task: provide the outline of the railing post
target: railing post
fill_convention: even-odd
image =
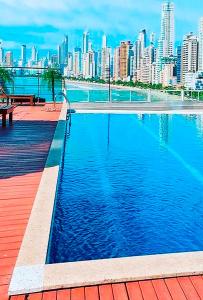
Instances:
[[[181,100],[184,101],[184,89],[181,89]]]
[[[148,89],[148,91],[147,102],[149,102],[150,104],[151,100],[151,89]]]
[[[132,90],[130,90],[130,102],[132,102]]]
[[[90,90],[88,90],[88,102],[90,102]]]

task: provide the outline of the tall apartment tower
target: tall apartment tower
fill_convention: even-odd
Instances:
[[[83,53],[87,53],[89,48],[89,32],[87,31],[86,30],[83,34]]]
[[[2,66],[4,62],[4,51],[3,46],[1,41],[0,44],[0,65]]]
[[[22,66],[25,66],[26,64],[27,59],[26,54],[26,45],[22,45],[21,48],[21,54]]]
[[[37,60],[37,50],[35,46],[33,46],[31,52],[31,60],[34,62],[38,61]]]
[[[82,67],[81,62],[82,57],[81,48],[76,47],[74,50],[73,61],[73,73],[75,77],[79,77],[81,75],[81,71]]]
[[[11,51],[7,51],[5,57],[5,62],[6,66],[10,66],[9,67],[13,66],[13,52]]]
[[[182,61],[181,66],[182,64],[181,73],[181,82],[184,83],[185,83],[185,77],[186,73],[193,73],[197,72],[198,62],[198,40],[197,36],[193,35],[193,33],[190,33],[184,37],[182,48]]]
[[[69,51],[68,53],[69,47],[69,42],[68,37],[66,34],[65,36],[61,46],[62,54],[61,52],[62,56],[62,63],[64,64],[68,64],[68,57]]]
[[[102,49],[107,48],[107,36],[105,35],[103,35],[102,40]]]
[[[120,75],[120,79],[123,80],[127,80],[130,75],[130,52],[132,48],[132,45],[130,41],[125,41],[127,42],[121,42],[120,49],[119,63]]]
[[[175,34],[175,28],[174,7],[174,3],[170,1],[166,1],[162,4],[161,23],[161,31],[160,38],[158,42],[157,60],[156,65],[156,83],[159,83],[161,78],[160,79],[161,67],[161,62],[163,57],[168,57],[174,55]]]
[[[109,79],[110,71],[110,62],[111,56],[110,58],[111,53],[110,52],[110,48],[107,47],[107,39],[106,35],[103,35],[102,40],[102,44],[101,61],[101,78],[106,81],[107,80]]]
[[[115,48],[114,53],[114,63],[113,76],[115,81],[119,80],[120,78],[120,47],[116,47],[118,48]]]
[[[201,17],[199,27],[199,53],[198,68],[199,71],[203,71],[203,17]]]
[[[165,1],[162,5],[161,27],[161,34],[160,39],[163,43],[163,57],[168,57],[172,55],[174,55],[174,50],[175,34],[175,30],[174,11],[174,3],[173,3],[170,1]]]
[[[137,50],[136,48],[137,58],[136,56],[137,60],[136,65],[137,65],[137,69],[140,69],[141,65],[141,61],[144,56],[144,52],[145,52],[147,36],[146,31],[145,29],[144,29],[139,32],[139,34],[138,39],[136,43],[136,46]]]

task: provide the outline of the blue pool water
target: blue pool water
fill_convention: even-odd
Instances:
[[[130,256],[193,251],[203,250],[203,116],[192,115],[188,116],[174,115],[142,115],[74,114],[72,118],[71,133],[67,140],[63,168],[57,198],[47,261],[49,263],[55,263]]]

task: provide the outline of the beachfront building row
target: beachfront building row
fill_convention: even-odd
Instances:
[[[70,77],[93,78],[102,79],[106,81],[110,78],[113,80],[130,81],[130,80],[154,84],[161,84],[164,86],[185,86],[191,89],[191,83],[188,85],[188,78],[193,77],[193,89],[201,86],[200,81],[203,83],[202,73],[203,69],[203,18],[200,19],[199,30],[199,34],[196,35],[191,32],[184,36],[182,44],[175,48],[175,33],[174,4],[168,0],[162,4],[161,29],[159,40],[157,42],[153,32],[148,39],[146,29],[140,31],[137,41],[133,43],[130,41],[122,41],[118,47],[111,49],[107,44],[107,39],[105,35],[103,37],[101,50],[95,52],[90,41],[89,32],[85,32],[83,36],[83,48],[75,48],[73,53],[69,53],[70,58],[65,69],[65,74]]]

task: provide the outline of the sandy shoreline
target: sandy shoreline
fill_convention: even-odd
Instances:
[[[146,95],[146,94],[150,93],[149,97],[152,96],[156,97],[161,100],[163,100],[163,97],[167,97],[167,99],[172,100],[174,100],[174,96],[176,100],[181,100],[181,97],[176,95],[176,96],[168,94],[165,92],[159,90],[143,89],[135,87],[131,87],[118,85],[111,85],[111,90],[121,90],[132,91],[144,94]],[[98,83],[94,83],[83,81],[70,80],[66,80],[66,84],[79,85],[77,86],[84,87],[84,89],[86,89],[94,87],[102,89],[108,89],[110,85],[106,84]]]

